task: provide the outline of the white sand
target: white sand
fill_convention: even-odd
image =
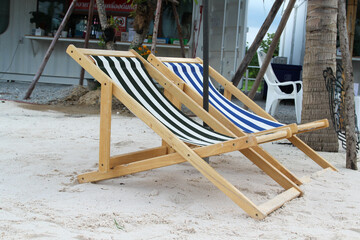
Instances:
[[[339,169],[339,172],[325,172],[321,174],[313,174],[321,169],[301,152],[290,145],[267,143],[264,147],[286,166],[298,176],[311,176],[311,181],[302,186],[305,195],[290,202],[261,221],[250,218],[238,207],[190,165],[186,163],[95,183],[77,184],[76,175],[97,169],[99,130],[99,115],[73,114],[51,111],[37,111],[24,108],[13,102],[0,102],[0,239],[30,239],[34,238],[53,239],[263,239],[360,239],[360,172],[345,169],[345,153],[342,149],[340,153],[319,153]],[[210,158],[211,165],[256,203],[261,203],[281,192],[283,189],[238,152]],[[112,154],[119,154],[160,145],[160,139],[137,118],[113,114]]]

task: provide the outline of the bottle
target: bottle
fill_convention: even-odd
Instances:
[[[87,30],[87,16],[84,16],[86,17],[82,20],[83,24],[83,33],[82,37],[85,38]]]

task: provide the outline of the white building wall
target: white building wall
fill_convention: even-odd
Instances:
[[[209,64],[218,71],[226,78],[229,80],[233,77],[245,54],[247,21],[247,0],[231,0],[223,1],[209,0],[209,33],[210,37],[209,44]],[[203,37],[203,27],[201,26],[198,45],[196,52],[196,56],[202,58],[203,54],[203,46],[202,41]],[[238,48],[236,49],[236,38],[239,4],[240,4],[238,39]],[[199,7],[200,3],[195,6],[194,12],[199,18]],[[224,20],[224,12],[225,14],[225,21],[224,42],[222,37]],[[223,43],[223,53],[222,50],[222,41]],[[237,56],[235,58],[235,52]],[[222,54],[223,58],[220,58]]]
[[[303,65],[303,62],[305,50],[305,44],[306,24],[307,4],[307,0],[297,0],[286,25],[280,40],[280,44],[279,55],[284,56],[288,58],[288,64],[299,65]],[[283,10],[284,10],[290,0],[286,0]]]

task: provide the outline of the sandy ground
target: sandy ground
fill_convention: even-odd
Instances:
[[[99,130],[99,116],[94,109],[74,108],[40,107],[11,102],[1,101],[0,109],[0,239],[335,239],[360,239],[360,172],[345,169],[345,152],[333,153],[319,153],[338,168],[339,172],[326,171],[320,174],[315,172],[322,170],[301,152],[290,145],[269,143],[262,146],[267,150],[299,177],[310,176],[311,181],[301,187],[305,192],[304,196],[291,201],[261,221],[250,218],[238,207],[190,165],[186,163],[95,183],[77,184],[76,175],[97,169]],[[238,152],[209,158],[212,166],[257,204],[266,201],[281,192],[283,189]],[[158,146],[161,139],[138,119],[128,115],[113,113],[112,146],[112,155]]]

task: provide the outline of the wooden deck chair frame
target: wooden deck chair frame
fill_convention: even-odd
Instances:
[[[160,79],[172,96],[180,96],[180,103],[189,106],[194,113],[196,113],[216,131],[235,137],[234,139],[224,142],[203,147],[190,146],[182,141],[124,90],[115,84],[113,80],[94,64],[89,55],[98,56],[136,57],[136,52],[127,52],[102,50],[81,49],[71,45],[67,49],[67,53],[101,84],[100,129],[99,158],[99,166],[97,171],[86,173],[78,176],[78,182],[93,182],[121,176],[180,163],[187,161],[239,206],[249,215],[256,219],[262,219],[288,201],[302,195],[302,191],[297,185],[260,155],[254,151],[252,161],[269,176],[286,190],[269,201],[257,206],[249,199],[205,162],[202,158],[227,152],[239,150],[243,151],[260,143],[271,141],[288,136],[290,132],[290,128],[284,128],[279,131],[264,135],[237,137],[219,122],[200,107],[173,83],[167,81],[166,77],[149,63],[140,57],[146,69],[153,78]],[[166,144],[155,148],[110,157],[111,113],[111,104],[113,95],[117,98],[132,112],[159,135]]]
[[[276,131],[284,127],[289,127],[291,130],[291,135],[287,139],[295,146],[302,151],[317,164],[324,169],[337,171],[336,168],[322,157],[308,145],[295,135],[328,127],[329,124],[327,119],[320,120],[300,125],[295,124],[291,124],[265,131]],[[190,86],[189,86],[162,62],[187,63],[196,63],[203,64],[203,61],[199,58],[185,58],[163,57],[157,57],[152,54],[149,54],[148,61],[173,82],[182,88],[182,90],[196,102],[200,105],[202,105],[202,96]],[[224,95],[228,100],[233,96],[235,97],[256,114],[264,118],[277,122],[277,120],[259,106],[213,68],[209,66],[209,76],[224,87]],[[209,113],[230,130],[237,136],[244,136],[248,135],[233,123],[223,114],[210,104],[209,107]],[[276,167],[280,171],[299,185],[303,184],[300,179],[293,175],[268,153],[259,146],[251,148]]]

